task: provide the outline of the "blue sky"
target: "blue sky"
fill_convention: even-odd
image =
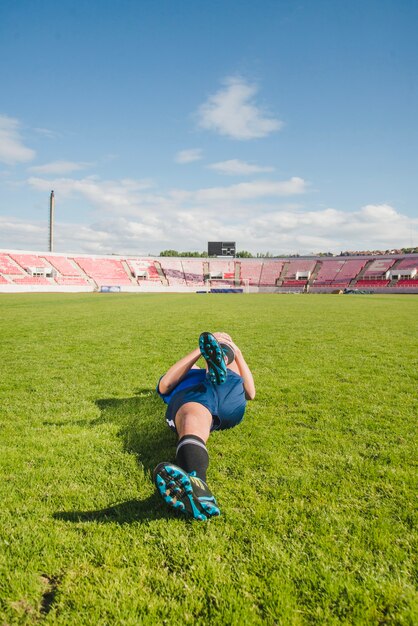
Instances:
[[[248,1],[154,0],[29,1],[3,0],[0,4],[0,248],[46,250],[49,191],[54,188],[56,199],[56,252],[158,254],[162,249],[204,250],[208,240],[236,240],[238,248],[258,252],[288,253],[393,248],[418,244],[417,178],[417,137],[418,2],[410,0],[273,0]]]

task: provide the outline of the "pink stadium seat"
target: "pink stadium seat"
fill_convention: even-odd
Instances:
[[[21,277],[17,277],[13,278],[13,283],[16,284],[39,285],[51,285],[52,283],[47,279],[43,277],[31,276],[27,275],[29,276]]]
[[[131,282],[124,269],[120,260],[96,257],[74,257],[74,261],[78,264],[87,275],[95,281],[98,286],[110,285],[130,285]]]
[[[0,284],[8,284],[8,282],[0,273]]]
[[[282,286],[285,287],[303,287],[307,284],[307,280],[299,280],[293,279],[287,280],[288,279],[284,280]]]
[[[261,260],[245,259],[241,259],[241,269],[240,278],[243,280],[248,280],[250,285],[257,286],[259,285],[263,262]]]
[[[8,254],[0,254],[0,273],[8,275],[20,275],[24,274],[23,269],[17,265],[13,261]]]
[[[68,286],[72,286],[76,285],[81,286],[88,286],[89,284],[87,280],[81,276],[59,276],[55,277],[55,282],[59,285]]]
[[[379,288],[385,287],[389,284],[390,280],[383,280],[365,279],[361,279],[356,282],[356,287],[368,287]]]
[[[235,264],[233,260],[225,259],[226,260],[220,259],[209,259],[209,272],[212,274],[230,274],[233,278],[235,271]]]
[[[161,257],[159,260],[164,273],[167,279],[169,285],[185,285],[186,281],[182,265],[181,260],[179,259],[168,257]]]
[[[395,283],[394,287],[399,287],[414,288],[418,290],[418,278],[416,279],[400,279]]]
[[[259,281],[259,286],[275,286],[276,282],[279,277],[283,267],[284,262],[280,261],[273,260],[271,261],[264,261],[263,263]]]
[[[182,259],[182,264],[187,285],[198,286],[204,286],[203,263],[202,259],[189,259],[185,258],[187,259]]]
[[[344,264],[335,279],[339,282],[349,282],[355,278],[359,273],[362,269],[368,260],[369,259],[349,259],[344,262]]]
[[[22,268],[27,269],[30,267],[44,267],[48,269],[52,269],[51,268],[50,264],[43,258],[37,255],[31,254],[19,254],[11,253],[10,256],[15,262],[19,264]]]
[[[375,278],[384,277],[386,273],[394,263],[396,261],[393,259],[375,259],[366,269],[364,273],[364,278]]]
[[[300,259],[296,260],[291,260],[289,263],[285,279],[286,281],[288,280],[295,279],[297,272],[312,272],[314,268],[316,263],[316,259],[312,260],[307,260]]]
[[[143,272],[147,272],[148,280],[152,281],[161,282],[161,278],[159,273],[155,265],[154,260],[149,258],[143,257],[138,257],[134,258],[128,258],[126,261],[129,268],[134,276]],[[143,279],[138,277],[136,282],[140,283]]]
[[[339,273],[344,265],[346,261],[344,260],[332,260],[323,260],[320,268],[316,277],[314,284],[324,284],[331,283],[337,280]]]
[[[73,265],[67,257],[55,256],[49,256],[49,255],[44,258],[63,276],[80,276],[80,270],[74,267]]]
[[[415,258],[410,258],[402,259],[398,265],[396,266],[396,270],[401,269],[418,269],[418,260],[415,256]]]

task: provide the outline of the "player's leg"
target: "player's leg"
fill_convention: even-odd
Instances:
[[[220,514],[214,497],[206,483],[206,471],[209,464],[209,457],[206,447],[206,442],[209,436],[212,422],[212,415],[206,407],[196,402],[189,402],[180,407],[176,414],[175,421],[176,427],[179,437],[176,453],[176,464],[164,462],[159,464],[154,471],[154,480],[158,491],[168,505],[199,520],[204,520]]]

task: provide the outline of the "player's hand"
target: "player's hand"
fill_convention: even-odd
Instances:
[[[228,334],[224,332],[216,332],[212,334],[217,340],[219,342],[228,342],[232,341],[232,339],[229,334]]]
[[[239,347],[235,344],[230,335],[224,332],[216,332],[218,333],[213,333],[214,337],[216,338],[218,342],[223,343],[231,347],[236,355],[241,353]]]

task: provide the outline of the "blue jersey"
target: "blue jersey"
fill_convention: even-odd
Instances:
[[[175,429],[175,418],[178,410],[185,404],[191,402],[200,404],[207,408],[212,416],[212,423],[211,430],[226,429],[237,425],[243,419],[246,403],[243,380],[238,374],[228,369],[225,383],[218,385],[212,383],[204,369],[191,369],[177,386],[169,394],[162,394],[157,386],[157,392],[167,405],[166,420],[171,429]]]
[[[174,387],[172,391],[166,394],[162,394],[159,390],[159,382],[156,387],[157,392],[166,404],[168,404],[174,395],[180,391],[187,389],[196,385],[198,385],[204,381],[207,373],[205,369],[195,368],[189,370],[185,376],[178,385]]]

